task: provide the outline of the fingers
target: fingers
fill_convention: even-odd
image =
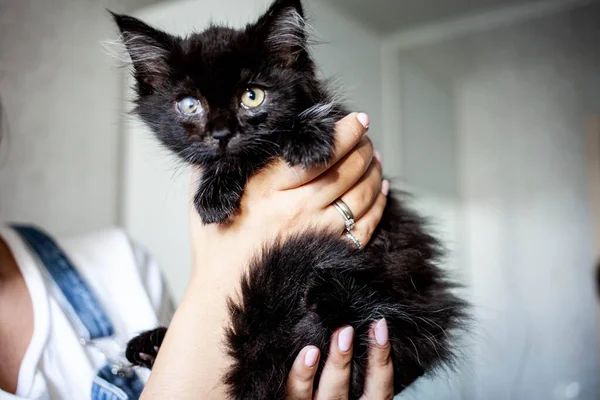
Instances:
[[[319,205],[324,207],[333,202],[357,183],[369,168],[373,159],[373,148],[371,140],[365,136],[359,142],[354,149],[324,173],[309,183],[304,185],[302,189],[308,191],[315,196],[315,200],[319,202]]]
[[[352,347],[354,332],[352,327],[345,327],[333,333],[327,360],[321,376],[315,399],[320,400],[348,399],[349,393],[352,353]],[[367,374],[365,380],[365,389],[361,399],[393,399],[394,394],[393,379],[393,368],[387,323],[385,318],[373,323],[369,331],[370,344],[368,355]],[[313,346],[306,346],[298,355],[288,376],[286,400],[312,400],[313,380],[317,369],[319,356],[319,350]]]
[[[374,159],[365,173],[356,184],[340,197],[341,200],[345,202],[352,212],[355,220],[359,220],[371,207],[381,190],[382,180],[381,165],[378,161]]]
[[[367,115],[363,113],[351,113],[336,124],[335,129],[335,148],[330,161],[327,165],[306,169],[299,166],[290,167],[281,161],[270,167],[274,172],[272,187],[276,190],[286,190],[299,187],[311,181],[322,174],[335,164],[353,149],[360,141],[368,129],[369,119]]]
[[[307,346],[301,350],[295,360],[287,380],[287,385],[286,400],[311,400],[313,395],[313,382],[317,369],[320,352],[318,348],[314,346]]]
[[[352,230],[352,234],[358,239],[362,246],[366,246],[370,240],[378,225],[384,213],[387,202],[387,197],[390,185],[388,180],[381,181],[381,188],[375,195],[375,200],[364,214],[355,221],[355,226]],[[325,210],[326,214],[326,219],[332,228],[340,232],[345,232],[345,226],[344,219],[335,207],[331,205]]]
[[[387,196],[389,189],[389,182],[385,179],[381,184],[381,190],[377,195],[375,202],[371,206],[369,210],[359,219],[355,222],[355,226],[351,233],[358,239],[360,243],[364,246],[369,242],[383,215],[387,201]]]
[[[361,399],[392,399],[394,395],[393,380],[393,366],[390,354],[390,346],[387,323],[385,319],[381,319],[372,325],[369,334],[371,344],[369,348],[367,371],[365,382],[365,390]]]
[[[347,399],[349,394],[350,375],[351,371],[352,347],[354,336],[354,331],[352,327],[348,326],[335,332],[332,336],[328,357],[323,370],[319,383],[319,389],[315,398],[319,400]]]

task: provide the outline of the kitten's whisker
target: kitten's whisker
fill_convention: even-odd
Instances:
[[[417,362],[420,366],[421,364],[419,357],[418,351],[416,346],[412,339],[409,338],[411,337],[406,336],[406,337],[412,344],[415,350],[415,353],[417,361]]]

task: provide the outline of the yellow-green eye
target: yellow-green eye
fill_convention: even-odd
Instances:
[[[200,100],[192,97],[186,97],[181,100],[177,102],[177,108],[180,113],[187,116],[197,115],[201,110]]]
[[[265,97],[265,93],[262,89],[258,88],[249,88],[244,91],[241,97],[241,103],[244,108],[251,109],[255,108],[261,105],[264,101]]]

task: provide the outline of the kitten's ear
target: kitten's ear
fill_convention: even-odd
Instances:
[[[122,41],[131,59],[134,69],[134,75],[139,85],[140,89],[156,89],[162,86],[169,78],[171,70],[169,64],[169,60],[173,54],[179,47],[179,42],[177,38],[164,32],[151,27],[138,19],[125,15],[120,15],[109,11],[111,14],[120,31]]]
[[[300,0],[275,0],[268,10],[258,21],[253,27],[258,34],[258,36],[264,43],[268,52],[276,57],[282,66],[289,67],[294,64],[302,54],[307,54],[307,35],[302,4]]]

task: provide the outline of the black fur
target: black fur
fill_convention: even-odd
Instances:
[[[451,341],[451,332],[466,320],[466,304],[450,292],[453,286],[436,265],[441,254],[439,243],[427,232],[421,219],[390,195],[383,218],[369,244],[362,251],[337,235],[311,231],[284,241],[266,245],[263,255],[251,263],[249,275],[242,279],[242,303],[230,301],[231,325],[227,331],[227,347],[233,361],[231,369],[224,378],[233,399],[276,399],[284,397],[286,376],[299,350],[307,344],[317,345],[326,355],[332,331],[349,323],[355,330],[351,398],[358,398],[363,391],[368,341],[368,326],[384,316],[388,322],[394,368],[394,390],[398,393],[420,376],[452,362],[455,355]],[[240,31],[213,25],[201,33],[179,38],[154,29],[131,17],[114,15],[132,59],[137,92],[136,111],[155,133],[161,142],[187,162],[204,167],[203,178],[195,199],[195,205],[204,223],[224,223],[236,213],[247,178],[279,156],[294,165],[312,166],[329,161],[334,145],[333,124],[346,113],[316,76],[314,64],[309,54],[300,0],[277,0],[260,20]],[[154,355],[146,334],[130,341],[127,356],[131,362],[150,367]],[[251,112],[239,106],[240,95],[248,87],[262,87],[267,94],[264,104]],[[184,117],[176,110],[175,103],[188,95],[201,100],[202,112],[192,117]],[[229,134],[228,140],[214,138],[224,131]],[[319,372],[327,357],[322,357]]]
[[[167,329],[163,327],[158,327],[160,328],[145,332],[139,335],[133,340],[130,341],[126,350],[126,358],[131,362],[136,365],[148,368],[152,368],[154,362],[165,335]]]

